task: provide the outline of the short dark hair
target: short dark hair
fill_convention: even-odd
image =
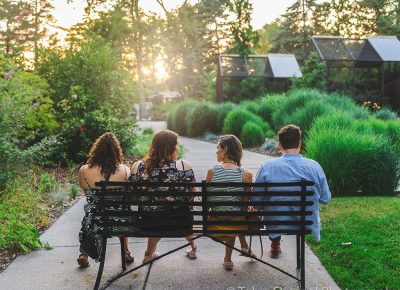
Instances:
[[[279,141],[281,145],[284,150],[289,149],[296,149],[299,145],[301,139],[301,135],[302,135],[300,127],[299,127],[295,125],[291,124],[286,126],[285,126],[279,130],[278,134],[279,138]]]
[[[227,149],[226,155],[227,154],[229,159],[233,161],[239,166],[241,166],[241,161],[243,154],[242,145],[240,141],[236,136],[232,135],[224,135],[226,136],[221,136],[218,143],[222,149]]]

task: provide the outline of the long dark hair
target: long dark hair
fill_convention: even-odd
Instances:
[[[172,131],[168,130],[163,130],[155,134],[152,141],[149,151],[143,159],[147,172],[150,172],[151,169],[160,167],[171,159],[171,155],[175,152],[175,147],[178,143],[178,134]]]
[[[227,149],[227,152],[228,158],[235,162],[238,166],[241,166],[241,161],[243,154],[242,145],[240,141],[236,136],[232,135],[224,135],[226,136],[221,136],[218,143],[222,149]]]
[[[89,168],[96,166],[100,166],[100,172],[105,178],[107,181],[111,175],[115,173],[117,169],[119,164],[121,164],[124,158],[121,147],[119,142],[115,136],[112,132],[107,132],[100,136],[94,143],[91,148],[89,153],[89,157],[87,161]]]

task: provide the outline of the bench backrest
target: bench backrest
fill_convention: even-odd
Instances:
[[[309,188],[315,184],[309,181],[304,181],[285,183],[208,183],[204,182],[197,183],[101,182],[95,184],[101,189],[96,189],[86,197],[95,209],[91,211],[98,233],[109,236],[117,236],[146,237],[154,236],[163,237],[178,237],[188,235],[187,227],[195,234],[214,235],[218,234],[253,235],[259,235],[267,232],[294,235],[303,235],[311,232],[308,228],[311,224],[312,206],[314,202],[314,192]],[[246,211],[248,206],[265,207],[268,211],[250,212]],[[259,197],[259,200],[242,200],[243,196]],[[262,188],[262,191],[248,192],[243,189]],[[236,211],[225,211],[221,207],[236,207]],[[227,187],[238,188],[233,192],[222,191]],[[188,187],[197,188],[196,192],[187,192]],[[263,220],[244,218],[262,216]],[[224,195],[230,197],[228,201],[223,200]]]

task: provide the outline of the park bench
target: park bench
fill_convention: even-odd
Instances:
[[[155,183],[143,182],[139,183],[127,182],[109,182],[104,181],[95,183],[98,188],[87,197],[88,203],[92,203],[95,209],[92,213],[97,227],[97,231],[101,239],[100,263],[94,289],[99,289],[101,277],[104,269],[107,239],[115,236],[142,237],[183,237],[188,234],[173,229],[178,226],[187,225],[187,221],[182,221],[179,210],[150,212],[137,209],[147,205],[165,206],[169,207],[190,206],[194,219],[190,223],[194,236],[193,240],[203,237],[208,237],[219,243],[226,245],[223,241],[218,240],[214,234],[259,235],[265,235],[269,233],[279,233],[285,235],[296,235],[296,274],[291,274],[259,258],[252,256],[251,258],[275,269],[298,281],[300,289],[305,289],[305,235],[311,233],[307,226],[312,224],[311,217],[314,192],[308,189],[315,183],[308,181],[303,181],[287,183],[207,183],[203,181],[199,183]],[[114,281],[142,267],[190,245],[187,243],[160,256],[151,261],[127,270],[124,258],[125,254],[122,239],[121,240],[121,251],[122,271],[111,278],[103,285],[101,289],[105,288]],[[270,196],[279,197],[279,201],[209,201],[210,196],[225,196],[235,195]],[[255,219],[220,221],[222,220],[209,220],[209,216],[264,216],[267,220],[263,221]],[[191,201],[183,200],[166,201],[148,200],[149,196],[162,196],[160,195],[179,197],[196,195],[195,199]],[[212,225],[244,225],[248,226],[247,230],[213,230],[208,227]],[[237,212],[217,211],[211,211],[209,206],[241,206],[242,210]],[[274,211],[262,212],[248,212],[246,206],[262,207],[268,206]],[[219,189],[226,187],[238,187],[236,192],[209,191],[210,187]],[[262,192],[243,192],[244,186],[265,188]],[[197,187],[197,192],[183,192],[186,187]],[[141,217],[151,216],[151,224]],[[235,247],[231,248],[245,255],[248,254]],[[281,216],[290,217],[289,220],[279,220]],[[274,230],[268,230],[268,226],[274,226]],[[151,193],[144,189],[153,188]]]

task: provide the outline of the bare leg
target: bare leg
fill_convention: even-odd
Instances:
[[[145,255],[145,256],[149,256],[153,254],[155,251],[157,244],[161,238],[155,237],[150,237],[152,238],[148,238],[147,249]]]
[[[186,236],[185,239],[189,242],[191,242],[191,246],[193,252],[194,250],[195,252],[196,248],[194,241],[191,241],[191,239],[195,236],[191,234],[191,235]]]
[[[225,246],[225,253],[224,262],[232,262],[231,260],[233,249],[231,247]],[[235,238],[233,238],[225,241],[226,243],[227,244],[233,247],[235,242]]]
[[[248,249],[249,247],[249,246],[246,240],[245,236],[239,236],[240,245],[242,249]]]
[[[126,252],[130,252],[128,248],[128,237],[123,237],[124,247],[124,248]]]

